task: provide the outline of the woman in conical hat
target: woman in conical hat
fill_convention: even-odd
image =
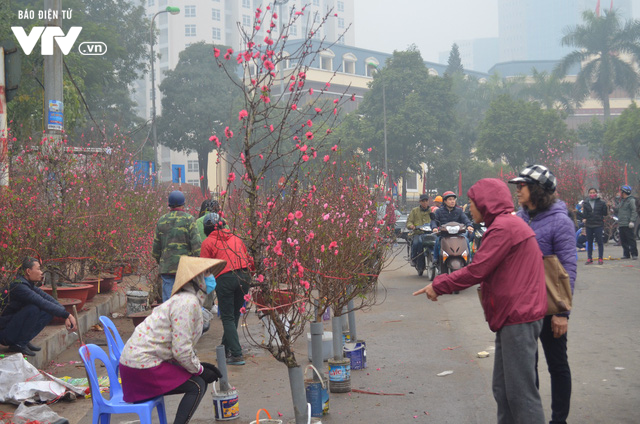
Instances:
[[[215,288],[215,280],[214,275],[222,270],[226,264],[224,260],[182,256],[179,262],[175,282],[169,299],[154,309],[151,315],[138,325],[123,349],[119,366],[125,402],[137,402],[147,400],[160,395],[184,394],[175,417],[174,424],[185,424],[190,420],[206,391],[207,385],[212,383],[222,376],[217,368],[211,364],[200,362],[195,352],[195,347],[202,334],[203,327],[202,306],[207,294]]]

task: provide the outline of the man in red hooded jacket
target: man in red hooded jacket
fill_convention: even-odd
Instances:
[[[474,184],[468,192],[472,217],[476,223],[485,222],[487,230],[483,237],[483,241],[471,264],[451,274],[438,276],[433,283],[414,293],[415,296],[425,292],[430,300],[437,301],[437,296],[465,289],[476,284],[481,284],[482,304],[490,329],[496,333],[493,381],[493,392],[497,405],[499,424],[516,423],[543,424],[545,420],[539,392],[536,386],[536,356],[539,335],[547,308],[545,277],[542,256],[534,233],[527,224],[512,213],[514,208],[510,190],[503,181],[496,179],[483,179]]]
[[[246,296],[249,292],[250,270],[254,269],[253,259],[249,256],[245,245],[242,240],[225,227],[227,223],[216,213],[207,214],[203,222],[204,231],[207,237],[203,242],[201,248],[201,257],[208,258],[222,259],[227,262],[226,266],[219,274],[215,276],[217,284],[215,289],[218,299],[218,305],[223,326],[223,336],[222,340],[227,356],[227,365],[244,365],[245,361],[239,339],[237,328]]]

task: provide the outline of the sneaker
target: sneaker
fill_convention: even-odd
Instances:
[[[593,263],[593,259],[589,258],[591,259],[588,259],[585,263],[585,265],[589,265]]]
[[[230,356],[232,357],[228,357],[226,360],[227,365],[245,365],[246,362],[245,361],[243,356],[237,356],[239,357]]]
[[[628,256],[624,256],[619,259],[621,260],[625,260],[632,259]]]
[[[601,258],[598,259],[598,264],[601,265],[603,265],[603,259]]]
[[[638,256],[632,256],[632,260],[638,260]]]

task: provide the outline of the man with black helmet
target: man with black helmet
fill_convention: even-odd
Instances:
[[[429,198],[427,194],[421,194],[419,201],[419,206],[412,209],[407,220],[406,225],[407,229],[412,230],[411,260],[411,265],[415,267],[415,262],[421,252],[422,246],[422,231],[416,229],[424,225],[431,222],[429,206],[428,202]]]
[[[170,298],[180,257],[183,255],[199,257],[201,242],[193,216],[184,210],[185,196],[181,191],[174,191],[169,194],[168,201],[170,212],[164,215],[158,220],[155,232],[152,251],[152,255],[159,265],[159,273],[162,279],[162,298],[163,302]]]
[[[618,221],[621,245],[623,248],[623,254],[622,259],[629,259],[638,260],[638,251],[634,233],[634,227],[638,216],[637,213],[635,198],[631,196],[632,188],[627,185],[623,185],[620,190],[622,200],[617,210],[619,221]]]
[[[451,222],[458,222],[466,225],[469,232],[465,234],[469,242],[468,234],[472,234],[474,230],[472,224],[467,216],[461,208],[456,206],[457,195],[452,191],[447,191],[442,194],[443,203],[441,207],[436,210],[434,220],[431,221],[431,226],[434,233],[438,233],[439,226]],[[437,237],[434,249],[434,267],[439,256],[440,246],[440,237]]]

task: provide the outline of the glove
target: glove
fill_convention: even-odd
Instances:
[[[628,226],[629,226],[629,228],[633,229],[635,224],[632,222],[630,222]]]
[[[219,379],[218,378],[216,374],[211,370],[203,367],[203,371],[200,375],[205,382],[205,383],[210,384],[211,384]]]
[[[203,368],[203,376],[206,370],[212,372],[215,377],[216,378],[212,381],[216,381],[223,376],[219,369],[215,366],[212,364],[204,362],[200,362]]]

